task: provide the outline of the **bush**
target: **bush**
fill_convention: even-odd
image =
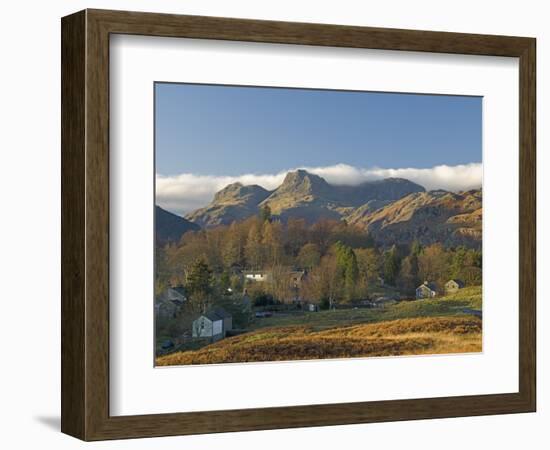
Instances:
[[[259,307],[263,307],[276,304],[273,298],[270,294],[263,293],[258,295],[253,298],[253,302],[254,306]]]
[[[322,310],[328,310],[330,307],[330,303],[329,299],[325,298],[322,298],[319,304],[319,308]]]

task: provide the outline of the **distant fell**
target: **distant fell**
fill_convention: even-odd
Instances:
[[[171,242],[178,242],[183,234],[189,231],[196,231],[200,229],[198,225],[182,217],[176,215],[165,210],[158,206],[155,206],[155,236],[156,242],[162,245]]]
[[[243,220],[258,213],[261,207],[269,206],[273,215],[284,221],[290,218],[302,218],[311,223],[323,219],[342,219],[352,210],[372,201],[371,206],[380,206],[389,201],[396,200],[411,193],[424,191],[423,187],[406,179],[391,178],[363,183],[357,186],[331,185],[320,176],[301,169],[287,173],[281,185],[273,191],[266,190],[259,186],[244,186],[239,183],[230,184],[216,194],[209,205],[188,215],[187,218],[205,227],[229,224],[234,221]]]
[[[442,190],[427,191],[421,186],[406,179],[394,178],[365,182],[355,186],[331,185],[322,177],[304,170],[288,172],[279,188],[269,191],[257,185],[246,186],[236,182],[217,192],[209,205],[190,214],[186,218],[204,227],[213,227],[243,220],[258,214],[261,208],[268,206],[273,216],[283,221],[293,218],[305,219],[310,224],[324,219],[344,220],[349,224],[363,227],[381,245],[406,244],[416,240],[425,245],[438,242],[447,246],[466,245],[470,247],[480,247],[482,235],[482,191],[478,189],[455,193]]]
[[[227,225],[235,221],[243,220],[259,213],[259,204],[270,195],[269,191],[257,185],[252,185],[246,186],[239,183],[232,183],[216,193],[212,201],[208,206],[199,209],[187,215],[186,218],[191,221],[198,224],[202,227],[210,227],[222,225]]]
[[[413,193],[387,204],[380,208],[373,211],[368,208],[368,204],[350,213],[346,218],[347,223],[363,226],[373,237],[376,241],[385,245],[404,244],[417,240],[422,244],[426,245],[438,242],[448,246],[466,245],[476,247],[481,245],[482,233],[482,189],[477,189],[455,193],[441,190]]]

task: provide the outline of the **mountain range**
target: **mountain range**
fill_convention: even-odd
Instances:
[[[239,183],[229,185],[217,193],[209,205],[186,216],[187,219],[204,227],[226,225],[236,220],[241,220],[256,214],[265,206],[269,206],[271,213],[284,221],[291,217],[304,218],[310,223],[323,219],[341,219],[354,210],[370,201],[385,202],[394,201],[410,193],[426,191],[423,187],[404,179],[390,178],[378,181],[366,182],[356,186],[338,186],[329,184],[321,177],[303,170],[288,172],[283,182],[276,190],[269,191],[257,185],[245,186]]]
[[[230,184],[215,194],[211,204],[190,213],[184,218],[173,216],[185,222],[174,222],[174,218],[163,215],[164,219],[156,223],[168,225],[161,234],[165,237],[175,237],[181,232],[198,226],[206,228],[229,224],[258,214],[267,205],[273,216],[285,221],[291,218],[304,218],[309,224],[324,219],[344,220],[348,223],[364,228],[382,245],[409,243],[416,239],[424,244],[440,242],[446,245],[460,245],[477,246],[481,245],[482,213],[482,193],[480,189],[455,193],[441,190],[426,191],[424,187],[405,179],[394,178],[365,182],[356,186],[330,185],[324,178],[303,170],[288,172],[280,186],[271,192],[257,185]],[[169,233],[169,222],[177,225],[177,232]]]

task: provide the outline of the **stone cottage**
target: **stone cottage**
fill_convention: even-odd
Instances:
[[[460,280],[456,279],[452,279],[445,283],[445,291],[448,293],[452,293],[456,292],[460,289],[461,289],[466,285]]]
[[[426,281],[416,289],[416,298],[419,299],[431,298],[436,297],[437,293],[437,288],[435,284],[427,281]]]

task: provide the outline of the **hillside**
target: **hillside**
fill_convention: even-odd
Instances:
[[[456,293],[430,299],[407,301],[400,302],[383,309],[375,309],[363,308],[348,310],[321,311],[314,314],[290,315],[266,318],[255,322],[251,325],[251,329],[269,329],[273,327],[285,327],[302,325],[313,327],[318,330],[331,328],[341,325],[354,325],[408,318],[451,316],[462,315],[465,309],[482,310],[482,291],[481,286],[471,286],[460,290]]]
[[[425,300],[402,301],[384,308],[369,308],[326,310],[313,313],[305,312],[287,313],[254,320],[248,327],[248,332],[201,348],[190,347],[156,359],[158,365],[194,364],[206,364],[214,362],[234,362],[280,360],[399,355],[474,352],[481,351],[481,319],[465,313],[472,310],[482,311],[482,286],[471,286],[448,295]],[[160,337],[161,342],[167,337]]]
[[[196,231],[200,229],[198,225],[184,218],[171,213],[155,205],[155,236],[157,243],[163,245],[169,242],[178,242],[183,234],[189,231]]]
[[[480,319],[470,316],[455,316],[402,319],[370,324],[364,324],[319,330],[305,326],[271,328],[228,338],[199,350],[175,353],[157,358],[156,363],[161,366],[172,365],[298,360],[333,358],[388,356],[478,352],[482,350],[481,336],[482,324]]]
[[[373,236],[376,241],[386,245],[391,245],[397,243],[409,243],[416,240],[425,245],[437,242],[453,246],[460,245],[477,246],[481,245],[482,231],[482,193],[480,189],[456,193],[439,190],[434,191],[414,193],[389,203],[374,211],[366,205],[354,211],[345,218],[348,223],[362,226]]]

